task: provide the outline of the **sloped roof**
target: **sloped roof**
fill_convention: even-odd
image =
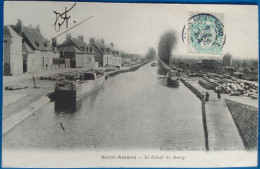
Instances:
[[[22,43],[22,51],[26,53],[30,53],[28,54],[32,53],[36,53],[30,48],[32,47],[29,47],[26,43]]]
[[[87,46],[87,44],[82,40],[78,38],[71,38],[71,39],[74,43],[76,45],[80,47],[83,46]]]
[[[13,29],[14,28],[12,28],[8,25],[6,26],[4,26],[4,31],[3,35],[5,36],[9,36],[13,38],[21,38],[19,39],[23,38],[17,34]]]
[[[65,52],[78,53],[82,54],[83,52],[76,47],[74,46],[66,46],[62,47],[58,47],[58,50],[61,52]]]
[[[102,43],[98,41],[95,41],[94,44],[104,55],[105,51],[101,49],[106,49],[105,45]]]
[[[29,42],[34,49],[39,50],[51,50],[51,47],[49,46],[45,46],[46,41],[47,41],[39,31],[35,28],[27,27],[23,27],[23,34]]]
[[[80,51],[81,51],[82,54],[84,51],[82,51],[81,47],[87,47],[87,45],[83,40],[76,38],[69,38],[71,39],[66,39],[62,44],[58,45],[58,48],[65,47],[70,47],[70,49],[73,45],[75,47]]]
[[[96,41],[94,42],[97,47],[102,48],[106,48],[106,47],[103,43],[99,41]]]
[[[111,53],[112,49],[110,46],[107,46],[103,43],[99,41],[95,41],[94,44],[103,54],[113,54]],[[109,47],[110,51],[108,49]]]

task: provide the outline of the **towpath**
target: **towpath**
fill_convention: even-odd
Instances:
[[[199,85],[197,80],[191,79],[193,80],[189,80],[189,78],[186,78],[186,82],[187,81],[202,93],[204,94],[208,92],[210,96],[209,98],[209,102],[207,102],[205,106],[206,112],[206,121],[208,132],[209,150],[243,150],[244,146],[241,138],[238,131],[233,119],[228,109],[224,100],[224,98],[219,99],[218,101],[217,95],[213,90],[209,90],[205,89]]]

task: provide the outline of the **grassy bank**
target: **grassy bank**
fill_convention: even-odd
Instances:
[[[258,109],[255,107],[240,103],[226,99],[225,100],[226,104],[231,114],[236,125],[243,142],[244,145],[246,149],[251,150],[257,149],[258,131]]]

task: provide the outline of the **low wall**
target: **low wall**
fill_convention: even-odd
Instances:
[[[3,120],[3,124],[2,133],[3,135],[20,123],[24,120],[26,119],[38,110],[45,105],[50,102],[50,99],[46,96],[42,96],[41,98],[26,106],[27,107],[21,110],[9,117]]]
[[[135,71],[146,64],[152,61],[148,61],[137,65],[135,65],[126,69],[113,71],[114,72],[105,73],[108,75],[111,77],[112,77],[118,74],[128,72]]]
[[[201,101],[204,101],[204,95],[198,90],[194,87],[188,82],[186,81],[182,78],[180,79],[182,83],[192,91]]]

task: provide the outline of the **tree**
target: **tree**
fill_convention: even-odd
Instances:
[[[149,49],[147,55],[146,53],[146,58],[150,60],[154,59],[156,56],[156,50],[152,47],[150,48]]]
[[[177,43],[177,41],[176,32],[174,30],[170,30],[166,32],[161,36],[158,46],[158,54],[159,58],[167,64],[169,64],[169,61],[172,55],[172,52],[175,47]]]

